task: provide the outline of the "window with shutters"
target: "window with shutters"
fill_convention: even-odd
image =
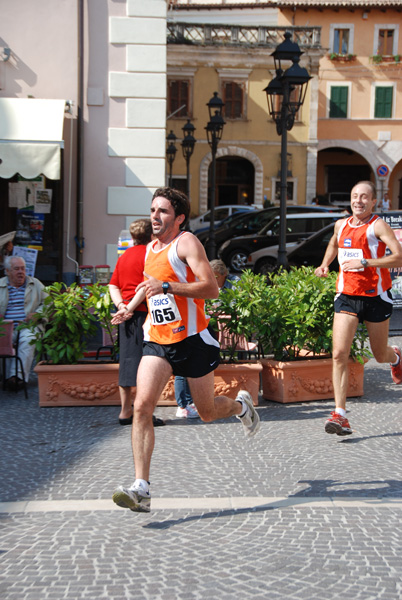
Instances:
[[[232,82],[223,82],[223,100],[225,104],[224,109],[224,115],[226,119],[242,119],[244,116],[244,104],[243,100],[244,96],[244,92],[243,85],[236,82],[230,81]]]
[[[382,24],[374,24],[373,51],[373,55],[384,56],[394,56],[398,54],[399,36],[399,24]]]
[[[375,86],[375,96],[374,117],[383,119],[392,118],[393,100],[393,86]]]
[[[329,118],[347,118],[348,114],[348,100],[349,88],[346,86],[331,86],[330,98],[329,107]]]
[[[393,29],[380,29],[378,35],[378,47],[377,54],[384,56],[385,55],[393,55],[393,51],[394,31]]]
[[[189,103],[190,81],[182,79],[172,80],[174,79],[168,81],[168,117],[172,116],[178,118],[186,118],[191,117]]]

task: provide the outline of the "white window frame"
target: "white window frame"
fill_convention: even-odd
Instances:
[[[376,87],[389,87],[393,89],[392,98],[392,113],[391,117],[387,117],[386,119],[393,119],[395,116],[396,91],[396,82],[382,81],[377,81],[372,83],[371,90],[371,103],[370,118],[378,120],[384,120],[384,117],[375,117],[375,93]]]
[[[166,91],[168,99],[168,89],[170,80],[176,81],[180,80],[189,82],[189,99],[188,116],[184,117],[180,117],[167,115],[167,119],[174,118],[182,119],[193,118],[193,105],[194,83],[194,79],[197,68],[184,68],[179,70],[175,69],[167,69],[167,89]],[[167,101],[167,110],[169,109]]]
[[[385,29],[394,30],[395,33],[393,39],[393,44],[392,55],[394,56],[398,54],[399,36],[399,25],[395,24],[375,24],[374,27],[373,53],[373,55],[377,55],[378,49],[378,43],[379,31]]]
[[[331,87],[348,87],[348,104],[346,120],[351,118],[352,94],[352,82],[344,81],[339,81],[331,81],[327,82],[326,103],[326,117],[330,119],[330,111]],[[332,116],[330,120],[335,120]]]
[[[329,40],[329,45],[330,53],[334,52],[333,48],[334,42],[334,33],[336,29],[349,29],[349,45],[347,54],[353,54],[354,44],[354,23],[334,23],[330,25]]]
[[[223,88],[225,83],[229,83],[233,82],[239,84],[243,89],[243,117],[234,119],[229,118],[230,121],[241,121],[247,120],[248,98],[249,91],[248,90],[249,82],[249,78],[252,71],[251,69],[233,69],[228,68],[224,69],[217,69],[218,74],[219,78],[219,83],[220,95],[223,99]]]

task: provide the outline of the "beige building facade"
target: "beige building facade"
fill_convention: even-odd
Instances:
[[[307,23],[321,25],[321,43],[326,52],[320,61],[317,106],[317,194],[326,199],[330,193],[335,199],[348,192],[356,179],[368,178],[376,183],[379,199],[388,191],[394,209],[402,209],[402,50],[401,27],[402,1],[309,1],[297,0],[290,2],[277,2],[280,9],[279,22],[291,26],[301,26]]]

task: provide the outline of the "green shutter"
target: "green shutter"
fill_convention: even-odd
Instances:
[[[348,87],[342,86],[331,86],[331,93],[329,115],[330,118],[347,118],[348,98]]]
[[[375,105],[374,118],[392,118],[392,104],[393,88],[389,86],[385,87],[381,87],[377,86],[375,90]]]

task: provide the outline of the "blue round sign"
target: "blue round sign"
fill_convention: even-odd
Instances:
[[[380,177],[386,177],[389,173],[389,168],[387,167],[388,166],[383,164],[377,167],[377,175]]]

